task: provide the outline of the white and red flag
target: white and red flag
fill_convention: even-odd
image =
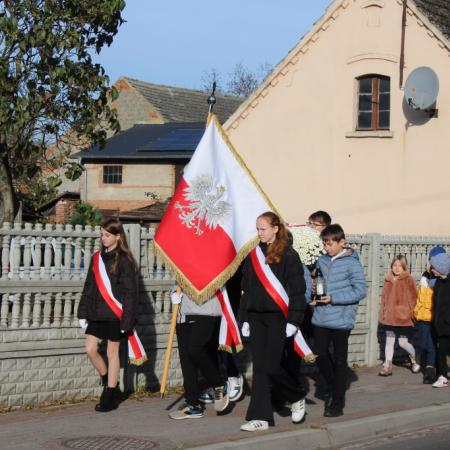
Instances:
[[[156,250],[175,277],[181,288],[197,301],[206,300],[216,293],[232,275],[251,249],[255,247],[258,242],[255,226],[256,218],[263,212],[275,209],[230,143],[215,115],[211,115],[206,129],[188,165],[160,224],[157,230],[154,241]]]

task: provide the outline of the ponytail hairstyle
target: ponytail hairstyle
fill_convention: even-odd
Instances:
[[[120,253],[123,252],[126,256],[130,262],[132,266],[135,271],[137,270],[137,266],[130,250],[127,243],[126,237],[122,223],[118,219],[110,218],[103,223],[101,227],[109,233],[113,235],[119,235],[120,237],[117,243],[116,251],[115,255],[114,260],[111,266],[111,272],[116,273],[117,268],[119,261]],[[102,242],[100,242],[101,250],[105,250],[104,249]]]
[[[288,237],[287,230],[284,224],[278,215],[270,211],[267,211],[259,216],[258,219],[263,218],[269,222],[272,227],[278,227],[278,230],[276,234],[275,240],[272,244],[268,246],[268,251],[265,262],[268,264],[273,263],[279,263],[284,255],[286,248],[288,244]]]

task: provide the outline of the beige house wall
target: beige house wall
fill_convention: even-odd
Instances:
[[[122,184],[103,184],[103,167],[108,164],[91,164],[85,163],[85,175],[82,186],[83,200],[88,202],[95,206],[106,209],[112,209],[129,210],[144,207],[153,204],[157,200],[164,200],[173,195],[175,184],[175,166],[172,164],[146,164],[142,163],[136,164],[110,164],[112,165],[122,165]]]
[[[311,212],[321,208],[329,211],[334,221],[342,224],[348,233],[373,232],[400,234],[448,234],[450,227],[450,186],[448,173],[450,165],[450,51],[441,34],[425,20],[418,22],[414,6],[408,11],[406,34],[404,80],[415,67],[430,66],[440,78],[440,90],[437,103],[438,118],[429,118],[425,113],[413,112],[403,104],[403,90],[399,88],[399,69],[402,9],[400,0],[378,1],[347,0],[334,2],[312,30],[276,69],[268,81],[224,124],[231,141],[283,217],[289,222],[303,223]],[[373,73],[389,76],[391,80],[391,124],[389,137],[355,137],[356,113],[356,77]]]

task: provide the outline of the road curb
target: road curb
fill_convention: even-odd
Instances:
[[[327,424],[319,428],[309,428],[296,431],[267,434],[259,436],[255,435],[235,441],[225,441],[220,443],[188,448],[198,450],[214,450],[229,449],[252,450],[273,450],[274,448],[311,450],[318,449],[328,449],[359,441],[372,439],[385,436],[391,433],[401,433],[444,424],[450,422],[450,403],[442,403],[431,406],[409,410],[366,417],[347,421]]]

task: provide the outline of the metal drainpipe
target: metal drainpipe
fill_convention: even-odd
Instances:
[[[407,0],[403,0],[402,11],[402,21],[401,40],[400,63],[399,84],[400,90],[403,86],[403,75],[405,62],[404,59],[405,42],[406,22]]]
[[[82,199],[83,202],[87,202],[87,169],[85,166],[84,171],[84,190],[83,188],[84,194],[84,199]]]

